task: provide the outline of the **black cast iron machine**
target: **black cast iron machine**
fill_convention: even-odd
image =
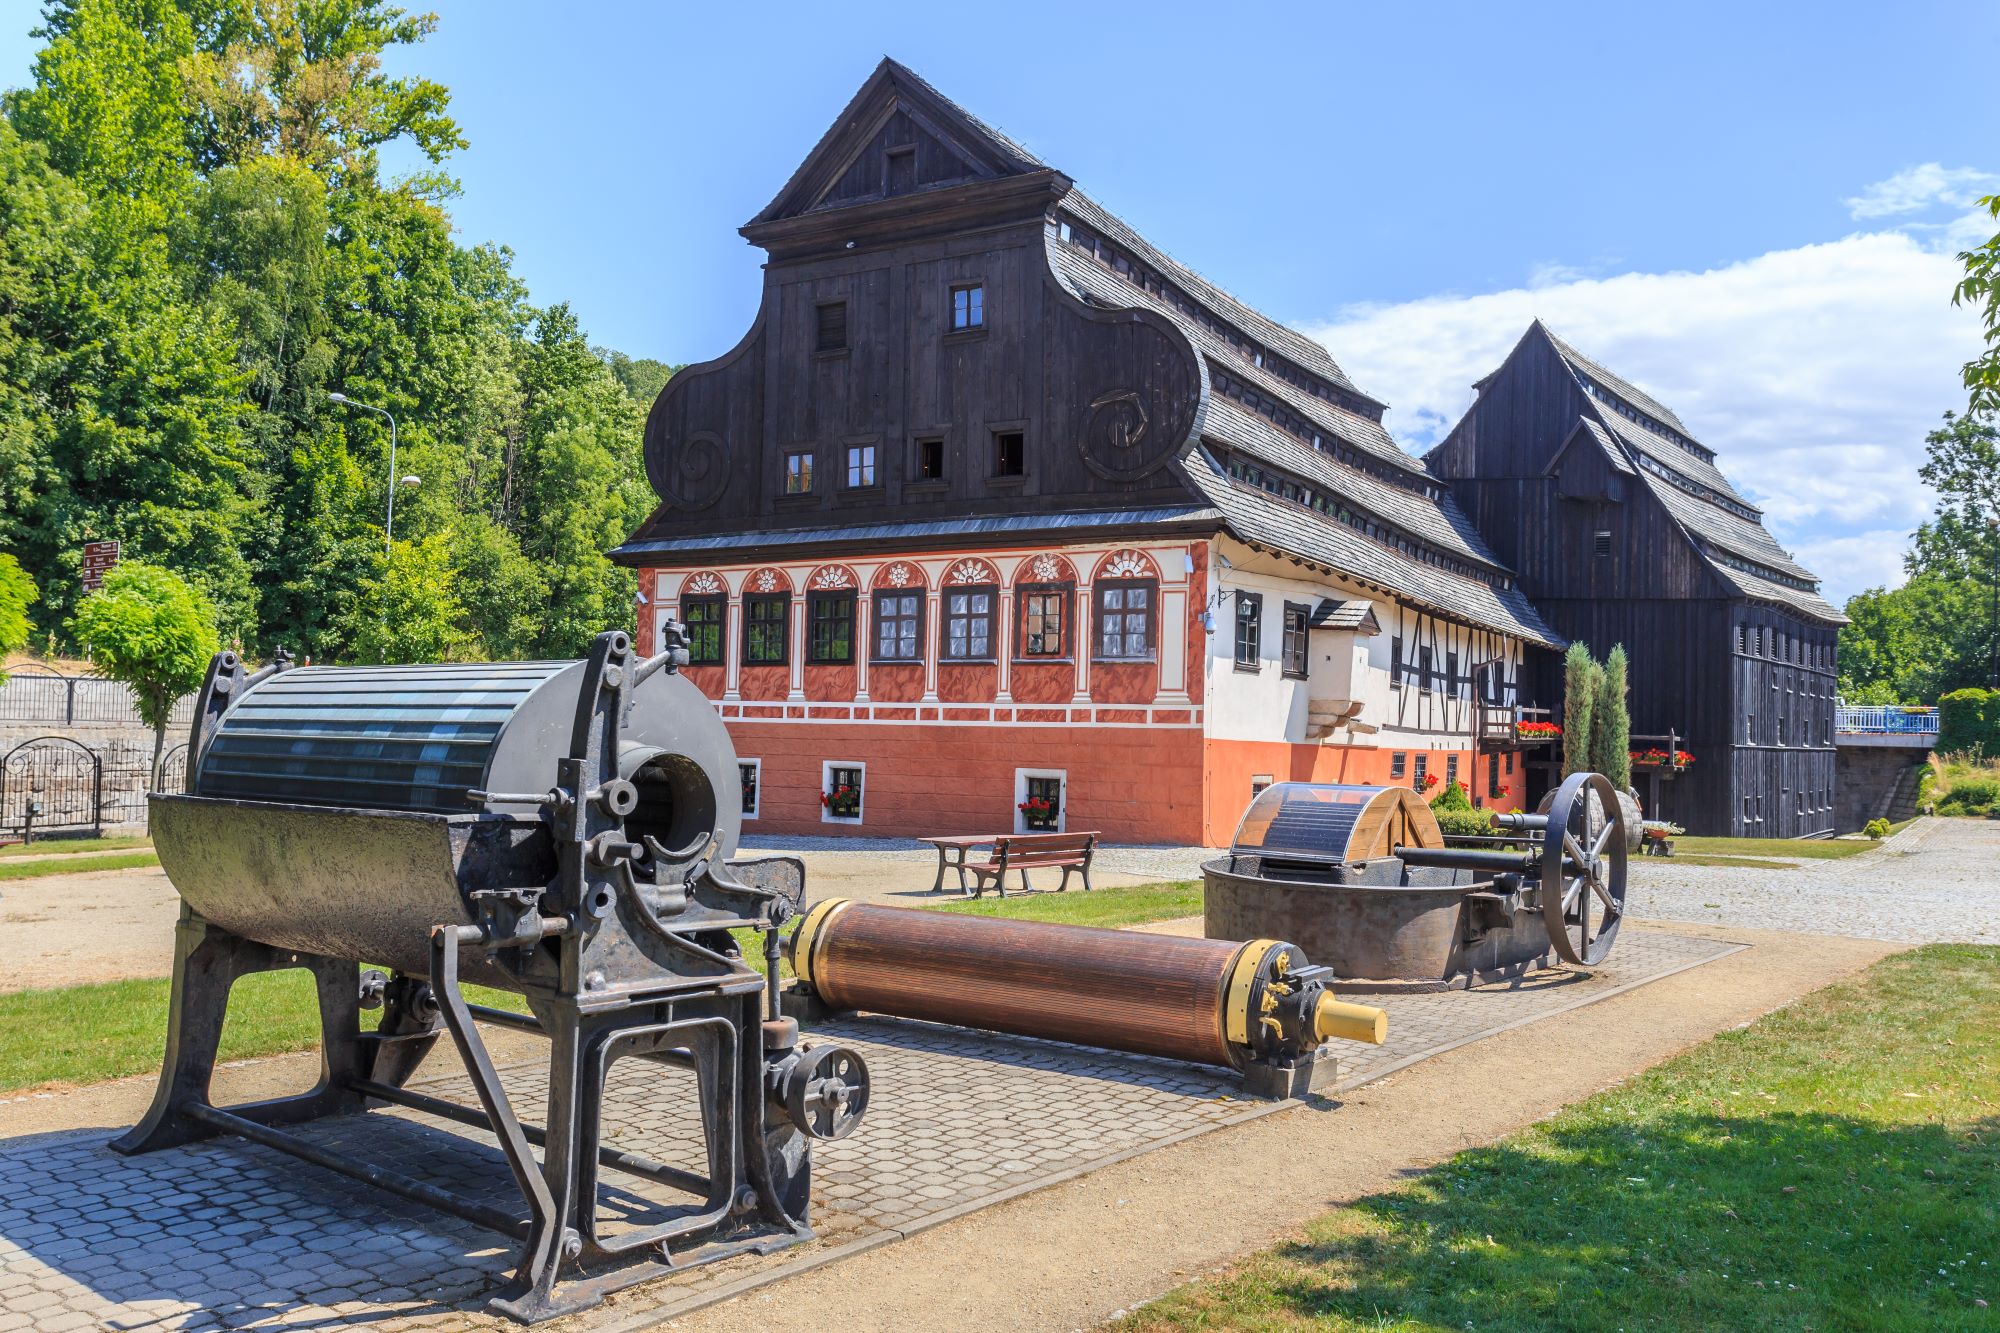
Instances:
[[[1296,942],[1330,971],[1341,991],[1438,990],[1510,978],[1555,962],[1593,968],[1607,957],[1624,918],[1629,830],[1615,787],[1602,775],[1577,772],[1564,780],[1543,814],[1498,814],[1493,835],[1451,847],[1424,799],[1407,788],[1281,782],[1258,793],[1239,825],[1228,856],[1205,863],[1204,932],[1211,940],[1275,934]]]
[[[676,670],[687,661],[681,629],[667,626],[665,653],[641,660],[623,632],[601,634],[583,661],[348,668],[270,666],[251,674],[232,652],[216,656],[198,701],[185,794],[151,797],[152,837],[182,900],[165,1066],[152,1110],[113,1146],[133,1154],[231,1133],[519,1239],[518,1270],[495,1307],[526,1323],[584,1307],[637,1280],[745,1251],[767,1252],[809,1237],[809,1140],[849,1133],[867,1105],[868,1071],[852,1049],[800,1043],[796,1023],[777,1012],[778,931],[803,903],[804,867],[794,859],[733,860],[740,821],[734,748],[710,704]],[[209,1086],[232,983],[252,973],[297,967],[313,976],[321,1009],[323,1066],[317,1087],[303,1095],[225,1108],[213,1105]],[[526,1207],[525,1215],[349,1155],[289,1126],[387,1103],[492,1131]],[[693,1170],[607,1143],[602,1132],[610,1066],[628,1056],[694,1076],[707,1169]],[[546,1124],[519,1119],[479,1030],[484,1023],[548,1039]],[[599,1226],[600,1168],[650,1181],[675,1199],[622,1226]],[[443,1033],[460,1053],[480,1105],[467,1106],[404,1086]],[[464,981],[522,996],[527,1012],[469,1002]],[[761,932],[766,975],[748,965],[731,931]],[[380,1023],[363,1031],[361,1011],[380,1008]]]

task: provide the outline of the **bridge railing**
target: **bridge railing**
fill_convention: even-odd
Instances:
[[[1835,709],[1835,732],[1842,733],[1937,734],[1940,728],[1937,709],[1888,705],[1884,706],[1842,706]]]

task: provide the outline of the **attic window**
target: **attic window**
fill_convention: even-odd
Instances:
[[[840,351],[848,348],[846,302],[823,302],[816,307],[817,332],[816,350],[820,352]]]
[[[994,466],[993,475],[997,477],[1023,476],[1025,468],[1025,437],[1022,431],[1000,431],[994,433]]]
[[[1594,533],[1594,553],[1597,558],[1608,558],[1612,553],[1612,533],[1606,530],[1599,530]]]
[[[884,164],[884,194],[891,195],[909,193],[915,189],[915,145],[902,145],[888,148]]]
[[[984,327],[984,293],[982,284],[955,285],[951,290],[952,304],[951,328],[954,332]]]

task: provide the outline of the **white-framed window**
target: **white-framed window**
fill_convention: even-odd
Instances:
[[[1015,817],[1014,832],[1022,834],[1044,832],[1064,832],[1065,826],[1068,785],[1066,770],[1021,768],[1015,770]],[[1042,805],[1052,806],[1052,821],[1039,811]]]
[[[761,799],[761,758],[744,759],[739,757],[738,763],[742,792],[741,816],[745,821],[760,817]]]
[[[858,825],[863,822],[864,811],[866,762],[857,760],[827,760],[822,765],[821,807],[823,823]]]

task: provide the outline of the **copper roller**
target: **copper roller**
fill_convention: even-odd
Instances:
[[[1326,987],[1326,970],[1310,966],[1297,946],[1274,940],[1234,942],[1008,920],[832,900],[818,904],[802,917],[786,946],[801,991],[829,1010],[873,1012],[1248,1071],[1253,1064],[1310,1065],[1320,1044],[1331,1036],[1379,1044],[1386,1036],[1386,1016],[1382,1010],[1341,1002]]]

